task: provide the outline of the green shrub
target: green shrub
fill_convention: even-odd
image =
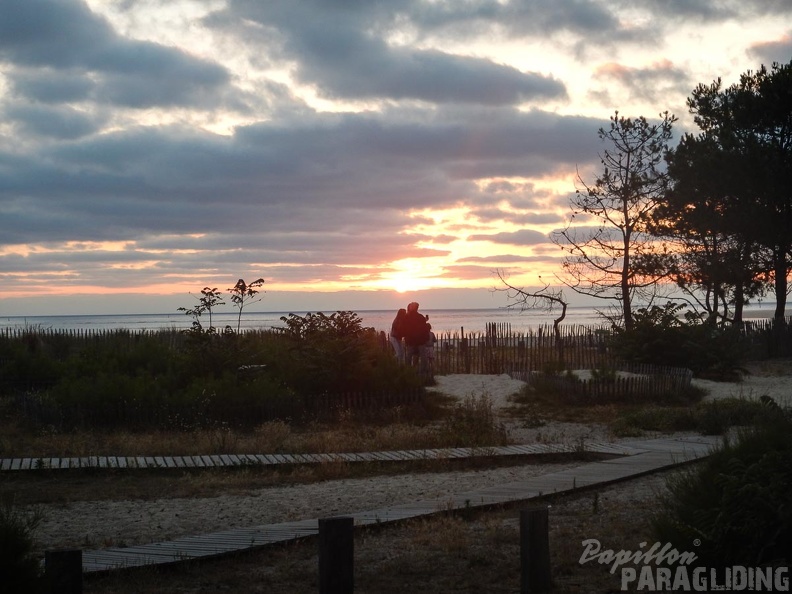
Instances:
[[[388,348],[383,348],[377,332],[370,328],[364,328],[360,319],[355,313],[342,311],[327,315],[321,312],[304,316],[292,315],[280,318],[287,325],[274,349],[266,357],[267,363],[275,376],[298,393],[308,396],[330,393],[348,393],[386,391],[394,392],[414,390],[421,385],[420,379],[411,367],[400,366]]]
[[[719,435],[736,426],[748,426],[763,422],[772,412],[763,402],[738,398],[726,398],[698,404],[694,407],[669,407],[653,406],[627,412],[614,421],[611,427],[614,434],[621,437],[641,435],[642,431],[654,431],[670,433],[681,431],[693,431],[708,435]]]
[[[387,345],[352,312],[339,312],[329,315],[288,316],[286,331],[254,331],[238,334],[228,329],[220,333],[193,329],[186,332],[135,333],[123,330],[86,336],[25,333],[17,339],[0,339],[0,354],[4,360],[0,370],[0,385],[15,396],[30,420],[66,431],[75,428],[191,428],[223,426],[246,427],[272,419],[306,420],[316,415],[313,396],[344,393],[389,394],[411,393],[422,387],[421,380],[412,368],[400,366]]]
[[[12,499],[4,499],[0,504],[0,576],[2,576],[2,592],[26,594],[41,591],[41,568],[39,562],[33,555],[34,539],[34,533],[42,519],[42,515],[36,512],[29,514],[22,513],[14,507]]]
[[[654,306],[637,310],[633,315],[634,326],[629,330],[616,328],[609,345],[618,358],[628,362],[690,368],[698,377],[726,380],[736,380],[746,349],[745,339],[737,329],[703,322],[699,317],[688,312],[683,316],[684,305],[666,303],[664,307]]]
[[[661,510],[652,522],[659,542],[670,543],[679,550],[692,550],[694,540],[701,541],[694,551],[701,566],[722,567],[735,565],[754,566],[790,562],[792,553],[792,443],[789,436],[792,431],[792,420],[789,413],[768,405],[767,414],[757,427],[743,430],[735,442],[727,441],[709,458],[680,472],[668,481],[668,491],[661,499]]]

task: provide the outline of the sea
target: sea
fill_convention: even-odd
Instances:
[[[0,316],[0,334],[6,329],[22,329],[27,328],[61,330],[110,330],[151,331],[173,329],[189,329],[193,319],[181,312],[168,313],[100,315]],[[421,313],[428,316],[435,334],[458,333],[483,333],[491,323],[508,324],[512,331],[521,333],[551,325],[559,313],[540,310],[521,311],[508,308],[486,309],[422,309]],[[253,312],[243,311],[240,326],[241,330],[280,328],[285,326],[282,318],[292,313],[303,316],[309,313],[304,311],[286,312]],[[568,307],[563,323],[564,327],[605,325],[605,321],[597,312],[598,307]],[[364,326],[388,332],[396,312],[391,310],[361,310],[356,312]],[[211,323],[219,330],[228,326],[236,330],[239,319],[237,312],[215,312]],[[772,315],[774,304],[768,302],[749,307],[745,312],[745,320],[766,318]],[[201,320],[204,325],[208,325],[208,317],[204,316]],[[333,311],[324,311],[329,315]]]
[[[192,318],[182,313],[170,313],[101,315],[6,316],[0,318],[0,334],[6,329],[27,328],[61,330],[109,330],[124,329],[132,331],[151,331],[167,329],[187,329],[191,326]],[[508,324],[513,332],[524,332],[546,325],[552,325],[554,318],[561,314],[534,310],[521,312],[505,308],[488,309],[422,309],[421,313],[427,315],[435,333],[480,333],[485,331],[489,323]],[[304,311],[286,312],[242,312],[240,330],[281,328],[286,326],[282,318],[292,313],[303,316],[309,313]],[[379,331],[389,331],[396,312],[391,310],[362,310],[356,312],[364,327],[372,327]],[[598,325],[603,322],[593,307],[569,307],[563,325]],[[229,326],[236,330],[238,322],[238,313],[215,312],[212,318],[212,325],[219,329]],[[205,314],[200,320],[206,327],[210,321]],[[333,311],[324,311],[328,316]]]

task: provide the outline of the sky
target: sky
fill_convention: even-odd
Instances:
[[[685,103],[695,86],[721,78],[728,86],[748,70],[792,59],[792,0],[267,0],[0,0],[0,316],[169,312],[193,305],[202,287],[228,289],[240,278],[266,280],[260,310],[385,309],[414,299],[434,307],[501,307],[507,302],[494,271],[501,269],[515,287],[557,285],[564,253],[548,236],[566,224],[578,179],[593,181],[603,146],[596,133],[614,114],[655,119],[665,110],[677,116],[676,135],[696,130]]]

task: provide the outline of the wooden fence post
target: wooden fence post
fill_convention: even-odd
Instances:
[[[354,589],[354,573],[353,569],[354,557],[354,520],[351,516],[319,519],[319,594],[351,594]]]
[[[525,510],[521,510],[520,515],[521,581],[521,594],[531,594],[545,592],[551,590],[551,576],[550,565],[548,509],[545,507]]]
[[[49,594],[83,594],[82,551],[79,549],[64,549],[60,550],[45,551],[45,578],[47,586]]]

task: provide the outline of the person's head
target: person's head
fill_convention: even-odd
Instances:
[[[405,309],[404,308],[400,308],[397,312],[397,317],[403,317],[407,313]]]
[[[419,304],[416,302],[410,302],[407,307],[407,311],[408,313],[413,312],[417,312],[419,308]]]

